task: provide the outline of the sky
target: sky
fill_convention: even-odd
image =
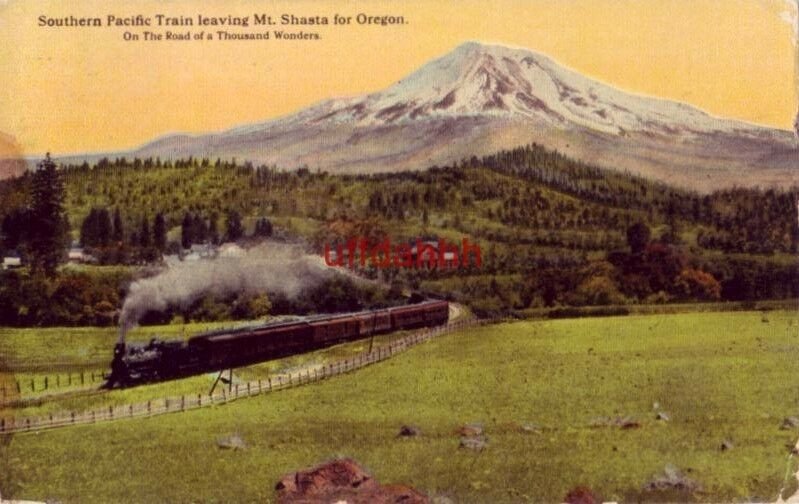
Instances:
[[[713,114],[791,130],[797,110],[797,54],[794,46],[795,0],[480,0],[330,1],[150,0],[124,1],[101,0],[59,1],[39,0],[0,0],[0,157],[16,154],[34,155],[49,151],[60,154],[131,149],[166,134],[216,131],[282,116],[327,98],[358,95],[386,88],[422,65],[469,40],[504,44],[536,50],[579,72],[628,91],[687,102]],[[249,16],[250,28],[229,30],[258,33],[272,29],[317,32],[322,40],[266,41],[124,41],[125,30],[141,35],[143,28],[39,27],[38,18],[80,17],[133,16],[181,16]],[[313,27],[253,27],[253,14],[309,16],[353,16],[350,25]],[[391,26],[357,25],[357,14],[404,16],[406,24]],[[150,32],[209,31],[209,27],[196,26],[171,28],[152,26]]]

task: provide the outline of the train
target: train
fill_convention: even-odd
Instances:
[[[347,342],[395,331],[442,325],[449,321],[449,305],[447,301],[425,300],[411,304],[388,308],[341,314],[313,316],[294,321],[270,323],[204,332],[191,337],[187,340],[160,340],[155,338],[146,343],[117,343],[114,348],[110,374],[106,377],[105,388],[124,388],[146,383],[177,379],[204,373],[227,370],[312,351]]]

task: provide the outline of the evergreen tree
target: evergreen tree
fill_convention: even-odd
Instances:
[[[227,216],[226,229],[227,229],[226,236],[226,241],[236,241],[240,239],[244,234],[243,226],[241,221],[241,217],[239,213],[235,211],[230,211]]]
[[[627,228],[627,241],[632,253],[637,254],[642,253],[649,241],[651,236],[651,232],[648,226],[643,222],[638,222]]]
[[[193,229],[193,219],[191,214],[187,212],[184,216],[181,226],[181,242],[183,249],[189,249],[194,242]]]
[[[113,223],[113,227],[112,240],[118,243],[124,241],[124,229],[122,221],[118,207],[114,212]]]
[[[261,218],[256,221],[256,224],[253,233],[253,237],[271,237],[273,232],[272,223],[266,218]]]
[[[151,245],[151,237],[148,219],[146,216],[143,216],[141,222],[139,237],[139,242],[141,247],[146,248]]]
[[[99,240],[99,222],[97,209],[92,208],[82,223],[80,233],[80,241],[82,246],[87,247],[93,247],[97,245]]]
[[[208,236],[208,228],[206,224],[204,219],[198,214],[193,217],[192,227],[193,243],[202,243],[206,241]]]
[[[166,223],[163,214],[159,212],[155,216],[153,228],[154,242],[154,246],[160,251],[165,250],[166,246],[167,236]]]
[[[39,163],[31,181],[31,201],[29,253],[33,272],[41,272],[48,276],[54,276],[58,265],[64,258],[64,252],[68,244],[68,229],[65,225],[63,204],[65,196],[64,185],[61,175],[48,153],[45,159]]]
[[[22,248],[28,240],[30,217],[30,213],[29,209],[23,208],[16,208],[3,218],[2,225],[0,228],[0,234],[2,238],[2,245],[6,250]]]
[[[103,208],[97,212],[97,244],[104,247],[108,245],[112,238],[112,226],[110,214],[107,209]]]
[[[218,245],[220,241],[218,226],[218,214],[215,212],[213,212],[209,220],[208,233],[208,237],[214,245]]]

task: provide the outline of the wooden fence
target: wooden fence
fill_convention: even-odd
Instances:
[[[38,375],[27,379],[8,382],[0,384],[0,406],[15,403],[21,400],[34,399],[47,394],[55,390],[81,390],[97,388],[95,385],[104,381],[104,371],[86,371],[78,373],[66,373],[47,375]]]
[[[46,416],[21,418],[0,418],[0,434],[34,432],[53,428],[102,422],[127,418],[148,417],[169,413],[186,411],[216,404],[223,404],[241,398],[251,397],[266,393],[300,386],[352,371],[389,358],[396,354],[439,335],[470,326],[483,325],[489,321],[471,319],[433,328],[426,328],[396,340],[371,352],[365,352],[352,358],[325,365],[276,376],[272,378],[234,384],[230,388],[224,387],[212,394],[183,395],[156,399],[134,404],[110,406],[95,410],[78,412],[72,411],[54,413]]]

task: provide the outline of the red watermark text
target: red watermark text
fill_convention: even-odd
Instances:
[[[324,258],[327,266],[347,266],[352,268],[357,265],[364,267],[369,264],[377,268],[438,268],[443,269],[452,268],[481,267],[482,259],[479,245],[472,243],[465,237],[459,246],[442,239],[435,241],[418,239],[413,243],[400,243],[393,246],[389,238],[371,246],[366,238],[351,238],[346,243],[333,246],[327,242],[324,247]]]

